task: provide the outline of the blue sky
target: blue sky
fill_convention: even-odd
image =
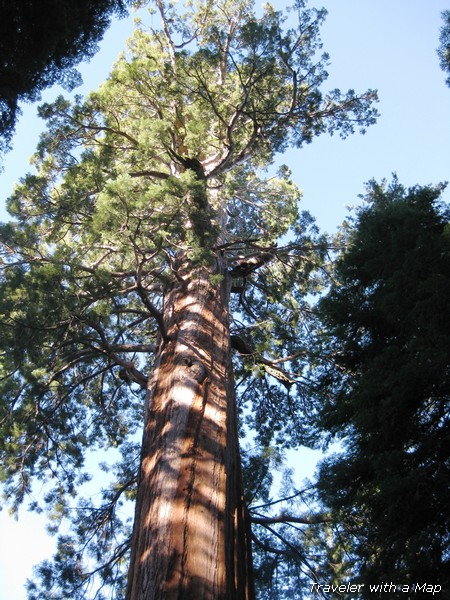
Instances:
[[[281,160],[291,168],[296,183],[303,189],[303,207],[315,215],[321,229],[333,231],[348,214],[347,206],[359,203],[358,195],[364,192],[364,183],[370,179],[390,178],[393,172],[397,172],[400,182],[407,186],[436,183],[450,179],[450,89],[445,84],[445,75],[440,69],[436,51],[441,23],[440,12],[450,8],[448,0],[328,0],[310,1],[310,5],[327,8],[329,14],[322,30],[323,47],[330,55],[328,88],[364,90],[368,88],[378,88],[380,100],[378,107],[381,115],[377,124],[371,127],[364,136],[355,135],[343,141],[338,137],[321,136],[303,149],[289,150]],[[4,510],[0,515],[0,600],[25,600],[23,583],[31,574],[31,565],[51,554],[52,541],[42,535],[43,521],[23,510],[18,524],[9,519]],[[29,170],[27,162],[35,148],[42,125],[36,117],[36,106],[25,106],[14,141],[14,150],[6,157],[4,173],[0,174],[0,220],[7,220],[4,203],[11,192],[15,181]],[[106,35],[99,54],[81,69],[85,83],[77,92],[85,93],[102,83],[134,25],[130,19],[115,23]],[[291,455],[298,478],[311,473],[314,464],[309,453]],[[50,90],[43,95],[44,101],[51,101],[60,91]],[[450,190],[446,190],[444,198],[450,202]],[[277,0],[273,0],[276,9],[282,4]]]

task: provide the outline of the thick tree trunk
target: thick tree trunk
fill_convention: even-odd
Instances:
[[[243,497],[233,380],[230,353],[228,303],[230,287],[227,274],[221,264],[218,269],[199,268],[183,276],[186,285],[180,282],[167,294],[164,310],[164,318],[169,341],[161,343],[153,376],[149,384],[149,407],[143,439],[141,464],[127,593],[126,600],[253,599],[249,529]],[[220,283],[212,284],[210,276],[214,271],[224,276]]]

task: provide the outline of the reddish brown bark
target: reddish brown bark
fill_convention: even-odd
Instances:
[[[185,285],[179,283],[167,295],[164,310],[165,327],[169,340],[161,344],[153,376],[149,384],[149,407],[143,440],[141,466],[126,600],[219,599],[249,599],[253,597],[249,533],[243,499],[233,381],[230,356],[228,301],[229,289],[226,272],[221,283],[212,285],[210,278],[212,269],[200,268],[184,277]]]

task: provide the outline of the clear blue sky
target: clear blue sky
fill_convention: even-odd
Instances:
[[[294,179],[303,190],[303,206],[315,215],[322,229],[333,230],[348,215],[346,206],[358,203],[358,194],[364,193],[364,183],[370,179],[390,178],[393,172],[397,172],[400,182],[408,186],[450,180],[450,89],[445,84],[445,75],[440,69],[436,53],[442,11],[450,8],[447,0],[311,0],[310,5],[327,8],[329,14],[322,31],[324,48],[331,56],[328,87],[362,91],[368,88],[377,88],[380,96],[378,124],[370,128],[365,136],[355,135],[344,141],[337,137],[320,137],[305,149],[288,151],[282,160],[292,169]],[[51,554],[51,543],[42,535],[43,521],[23,511],[18,525],[7,518],[5,512],[0,514],[0,600],[24,600],[23,582],[31,575],[31,565]],[[28,170],[27,160],[36,146],[41,125],[36,116],[36,106],[26,106],[14,142],[14,151],[7,156],[4,173],[0,177],[0,220],[5,220],[4,202],[11,192],[14,182]],[[99,54],[88,64],[81,69],[85,83],[80,92],[85,93],[102,82],[132,29],[132,19],[114,24],[106,35]],[[302,453],[293,457],[298,477],[311,473],[311,460]],[[52,90],[43,96],[49,102],[58,93]],[[450,201],[450,190],[446,190],[444,198]],[[278,0],[273,0],[274,7],[282,6]]]

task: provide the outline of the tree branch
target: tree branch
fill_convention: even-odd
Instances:
[[[312,566],[307,559],[304,553],[303,553],[296,547],[292,544],[283,536],[278,532],[269,526],[265,525],[263,526],[282,542],[287,546],[287,548],[297,555],[300,559],[303,564],[310,570],[310,575],[315,581],[319,581],[316,573]]]
[[[171,176],[167,173],[161,172],[162,171],[148,170],[144,170],[142,171],[130,172],[128,173],[130,177],[151,177],[159,179],[167,179]]]
[[[255,252],[251,254],[237,257],[232,261],[230,270],[229,272],[232,277],[245,277],[262,266],[269,262],[274,258],[276,253],[273,250],[268,252]]]
[[[156,0],[156,4],[160,13],[161,19],[162,21],[164,34],[166,41],[172,66],[175,71],[176,65],[176,59],[175,46],[171,37],[169,27],[169,21],[165,13],[163,4],[161,0]]]
[[[259,540],[253,532],[252,534],[252,539],[255,543],[257,545],[264,550],[271,553],[279,555],[286,555],[287,551],[288,550],[283,550],[276,548],[273,547],[266,543]]]
[[[310,516],[294,516],[289,514],[285,514],[281,513],[279,516],[273,517],[255,517],[251,516],[251,522],[255,524],[263,525],[267,525],[279,523],[295,523],[309,525],[325,523],[331,522],[332,520],[329,516],[321,514],[314,515]]]
[[[288,388],[299,381],[296,379],[283,369],[276,363],[284,362],[304,354],[304,352],[301,352],[290,357],[273,360],[271,360],[261,357],[256,358],[256,362],[263,365],[265,371],[270,375],[279,381]],[[230,338],[231,347],[236,350],[242,355],[255,355],[256,353],[248,341],[238,335],[231,335]]]
[[[164,321],[162,313],[157,309],[149,299],[144,286],[142,284],[142,262],[138,268],[136,279],[136,289],[139,296],[151,315],[154,317],[157,323],[159,331],[164,342],[168,342],[170,338],[169,338]]]
[[[308,491],[310,489],[314,487],[315,486],[311,486],[308,488],[297,491],[293,494],[289,496],[285,497],[260,505],[251,508],[253,511],[257,510],[261,508],[266,508],[269,506],[273,506],[273,505],[288,501],[301,495]]]

